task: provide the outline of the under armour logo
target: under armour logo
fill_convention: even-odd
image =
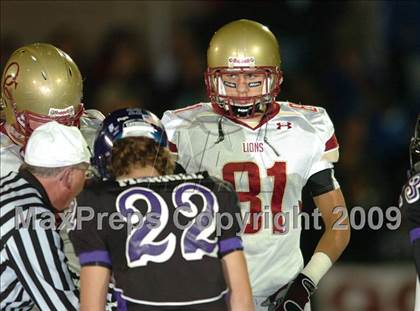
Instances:
[[[277,125],[277,129],[282,129],[284,127],[288,129],[292,128],[292,123],[290,122],[278,122]]]

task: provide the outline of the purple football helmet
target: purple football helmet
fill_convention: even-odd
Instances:
[[[104,180],[109,179],[112,177],[108,169],[112,153],[112,149],[114,142],[120,139],[128,137],[145,137],[150,138],[161,146],[168,147],[168,139],[163,125],[157,116],[147,110],[139,108],[127,108],[114,111],[107,116],[104,120],[101,128],[96,137],[93,148],[92,164],[100,178]]]

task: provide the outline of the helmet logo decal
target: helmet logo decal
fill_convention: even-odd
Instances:
[[[53,117],[71,116],[73,116],[75,113],[73,105],[68,107],[63,109],[53,108],[49,108],[48,116]]]
[[[13,88],[16,89],[18,84],[17,79],[19,75],[19,72],[20,68],[18,63],[14,62],[11,62],[5,70],[5,78],[2,87],[3,91],[5,95],[9,100],[13,100],[13,97],[10,91],[12,87]]]
[[[253,57],[229,57],[228,60],[228,67],[255,67],[255,58]]]

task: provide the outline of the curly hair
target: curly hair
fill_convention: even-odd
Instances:
[[[144,167],[148,165],[152,166],[162,175],[168,175],[173,173],[175,165],[175,163],[168,148],[163,147],[149,138],[145,137],[129,137],[116,141],[113,146],[110,167],[110,171],[114,177],[128,175],[133,168],[138,167]]]

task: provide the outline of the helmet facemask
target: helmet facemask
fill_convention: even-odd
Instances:
[[[19,134],[24,136],[26,141],[34,130],[38,127],[43,124],[51,121],[55,121],[61,124],[68,126],[80,126],[80,119],[83,114],[84,110],[83,104],[80,104],[78,110],[74,111],[73,105],[72,107],[71,105],[66,113],[58,114],[51,116],[40,114],[26,110],[22,111],[17,111],[15,103],[13,106],[13,111],[16,121],[13,125],[14,130]]]
[[[232,117],[247,118],[252,118],[258,113],[264,112],[269,104],[273,103],[280,90],[281,76],[281,72],[277,67],[265,66],[260,67],[240,67],[232,68],[226,67],[208,68],[205,73],[205,79],[208,95],[212,103],[216,104]],[[249,96],[233,95],[228,95],[229,92],[234,92],[235,88],[237,93],[238,84],[229,77],[243,75],[247,77],[258,77],[254,79],[244,82],[247,84],[248,93],[253,92],[253,88],[261,88],[261,92],[256,95]]]

